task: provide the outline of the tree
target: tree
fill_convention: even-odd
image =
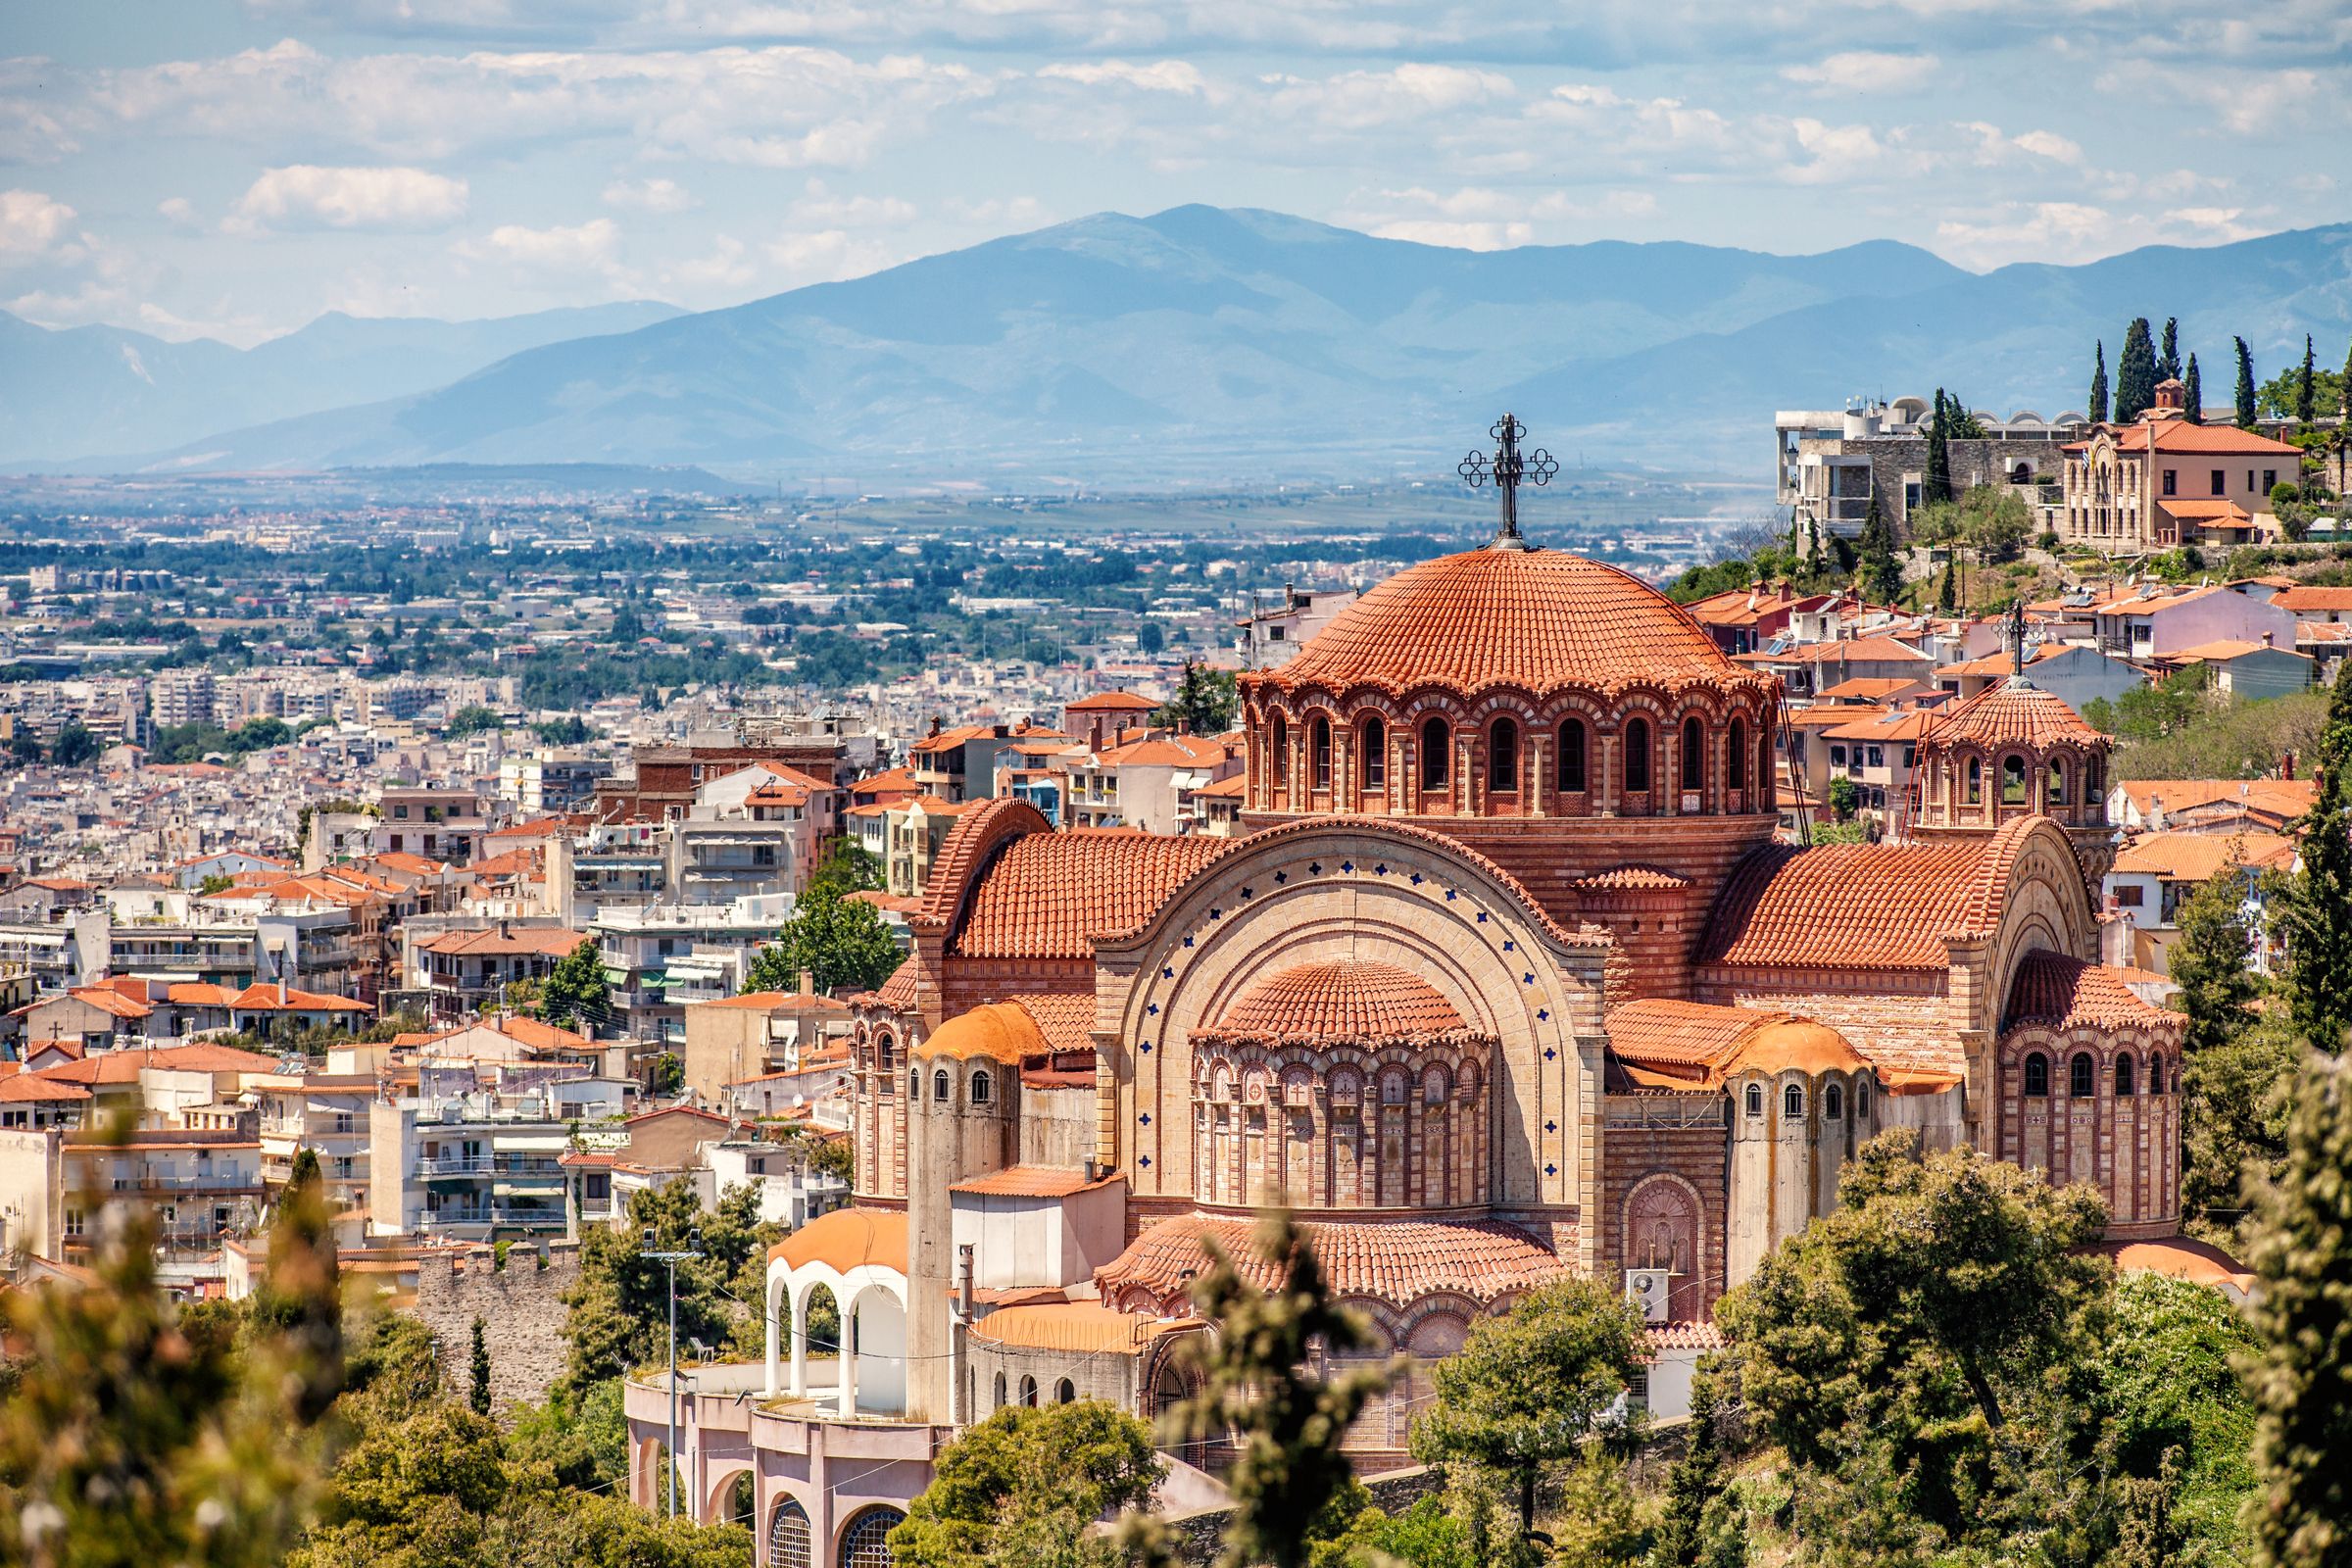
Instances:
[[[2317,413],[2314,345],[2312,336],[2307,333],[2305,352],[2302,358],[2296,385],[2295,416],[2300,424],[2307,426],[2314,422]]]
[[[2180,989],[2177,1004],[2188,1018],[2184,1044],[2184,1061],[2193,1073],[2195,1060],[2206,1050],[2225,1046],[2251,1022],[2250,1008],[2258,990],[2249,962],[2255,935],[2243,909],[2247,889],[2243,864],[2234,842],[2223,869],[2198,887],[2177,913],[2179,936],[2169,955],[2169,972]]]
[[[571,1309],[566,1321],[567,1359],[564,1385],[568,1396],[582,1396],[592,1386],[662,1359],[667,1348],[667,1265],[644,1257],[645,1251],[681,1250],[698,1231],[704,1257],[677,1264],[677,1321],[680,1348],[695,1340],[711,1347],[763,1348],[763,1327],[755,1303],[762,1302],[765,1250],[782,1237],[781,1227],[760,1221],[758,1190],[748,1183],[726,1191],[714,1210],[702,1209],[692,1183],[680,1180],[632,1194],[623,1227],[589,1227],[579,1247],[579,1275],[563,1298]]]
[[[1107,1544],[1090,1537],[1090,1528],[1102,1514],[1145,1508],[1167,1468],[1154,1451],[1149,1427],[1111,1404],[1093,1399],[1037,1408],[1010,1405],[966,1429],[937,1459],[932,1480],[890,1536],[893,1561],[910,1568],[1060,1568],[1116,1561]]]
[[[1196,1394],[1176,1408],[1171,1424],[1183,1439],[1239,1439],[1239,1452],[1226,1480],[1235,1508],[1224,1539],[1221,1568],[1305,1568],[1327,1506],[1353,1483],[1352,1468],[1339,1445],[1365,1402],[1401,1375],[1401,1357],[1326,1377],[1315,1368],[1326,1357],[1345,1357],[1371,1343],[1363,1321],[1334,1302],[1305,1232],[1286,1211],[1268,1215],[1252,1241],[1261,1260],[1277,1278],[1273,1291],[1258,1290],[1213,1241],[1202,1243],[1211,1266],[1194,1285],[1195,1307],[1216,1328],[1213,1335],[1196,1342],[1187,1359],[1200,1380]]]
[[[2292,878],[2278,921],[2287,948],[2288,983],[2295,1033],[2315,1047],[2330,1053],[2341,1050],[2348,1030],[2352,1030],[2352,659],[2340,664],[2317,752],[2314,806],[2301,821],[2301,867]]]
[[[2352,432],[2352,347],[2348,347],[2346,361],[2339,377],[2339,413],[2344,419],[2343,432]]]
[[[491,1362],[487,1346],[485,1321],[477,1315],[471,1322],[469,1407],[477,1414],[488,1416],[492,1409]]]
[[[2161,347],[2156,368],[2157,380],[2180,379],[2182,374],[2182,365],[2178,342],[2178,322],[2176,318],[2168,318],[2161,334]]]
[[[1826,793],[1828,802],[1837,820],[1840,822],[1847,822],[1853,819],[1859,808],[1861,798],[1859,788],[1849,776],[1839,772],[1831,778]]]
[[[843,987],[860,991],[878,988],[897,968],[904,957],[897,941],[871,903],[813,887],[803,896],[794,915],[779,928],[776,938],[757,953],[745,978],[745,991],[794,991],[803,972],[808,973],[816,990],[824,994]]]
[[[2003,1544],[2024,1533],[2068,1527],[2082,1500],[2075,1479],[2088,1458],[2080,1381],[2096,1362],[2108,1265],[2082,1251],[2103,1230],[2105,1208],[2087,1187],[2052,1188],[2044,1176],[1964,1147],[1930,1156],[1913,1130],[1886,1132],[1864,1144],[1840,1182],[1838,1206],[1766,1256],[1754,1277],[1717,1304],[1755,1429],[1781,1446],[1796,1473],[1798,1527],[1831,1555],[1926,1557]]]
[[[808,883],[808,894],[811,897],[843,897],[858,891],[880,891],[885,885],[882,861],[848,837],[836,838],[829,846],[824,858],[810,873]]]
[[[2089,392],[2088,417],[2094,423],[2107,423],[2109,412],[2109,383],[2102,339],[2097,342],[2094,354],[2094,369]]]
[[[1647,1353],[1647,1343],[1639,1309],[1623,1297],[1587,1278],[1549,1284],[1524,1296],[1506,1314],[1480,1319],[1460,1351],[1435,1367],[1436,1401],[1411,1431],[1412,1451],[1421,1462],[1443,1466],[1461,1465],[1492,1477],[1515,1502],[1519,1534],[1524,1540],[1534,1532],[1538,1488],[1544,1477],[1582,1457],[1588,1444],[1611,1427],[1612,1413]]]
[[[1937,599],[1937,608],[1940,612],[1947,615],[1955,613],[1958,607],[1958,597],[1956,589],[1957,560],[1958,553],[1955,549],[1948,561],[1938,588]]]
[[[2184,413],[2189,423],[2203,424],[2203,399],[2200,369],[2196,356],[2193,352],[2188,357],[2184,379]]]
[[[2136,318],[2131,324],[2118,362],[2114,412],[2116,423],[2130,423],[2137,419],[2154,402],[2154,389],[2157,379],[2155,350],[2147,318]]]
[[[2256,385],[2249,348],[2243,336],[2233,338],[2236,361],[2235,422],[2238,427],[2250,430],[2257,424]]]
[[[1155,724],[1174,726],[1196,735],[1216,735],[1230,727],[1238,703],[1238,683],[1235,671],[1216,669],[1188,660],[1184,664],[1175,693],[1152,717]]]
[[[611,1016],[610,988],[601,950],[594,937],[585,937],[555,964],[541,985],[540,1015],[550,1023],[563,1024],[577,1020],[585,1024],[591,1033]]]
[[[1884,515],[1874,491],[1859,537],[1857,588],[1865,598],[1883,604],[1893,604],[1903,590],[1903,571],[1894,531]]]
[[[1951,487],[1948,443],[1951,434],[1949,417],[1943,389],[1936,389],[1933,413],[1929,434],[1923,495],[1926,501],[1933,503],[1951,500]]]
[[[1690,1414],[1683,1452],[1668,1474],[1664,1510],[1649,1559],[1649,1568],[1743,1568],[1746,1559],[1745,1539],[1740,1514],[1725,1492],[1721,1433],[1722,1401],[1718,1376],[1703,1367],[1692,1383]]]
[[[2346,1348],[2352,1340],[2352,1064],[2343,1055],[2313,1053],[2306,1059],[2296,1084],[2284,1171],[2259,1198],[2260,1219],[2249,1260],[2260,1284],[2251,1311],[2262,1349],[2247,1378],[2257,1416],[2253,1456],[2264,1494],[2253,1514],[2258,1562],[2281,1568],[2344,1568],[2352,1559],[2352,1385],[2346,1381]]]
[[[100,740],[78,719],[69,719],[60,728],[50,748],[50,762],[58,767],[81,767],[94,760],[102,750]]]
[[[201,879],[197,889],[200,897],[210,897],[229,890],[235,886],[234,877],[226,873],[209,873]]]
[[[445,734],[452,739],[464,738],[480,732],[495,732],[503,728],[503,718],[497,710],[482,705],[469,705],[457,710],[449,719],[445,727]]]
[[[2248,965],[2256,933],[2245,915],[2245,874],[2234,854],[2223,871],[2200,886],[2178,911],[2180,936],[2170,956],[2171,973],[2181,989],[2176,1004],[2188,1017],[2183,1050],[2183,1207],[2199,1235],[2229,1245],[2241,1210],[2241,1182],[2275,1167],[2284,1132],[2276,1090],[2294,1062],[2279,1031],[2252,1011],[2260,989]]]

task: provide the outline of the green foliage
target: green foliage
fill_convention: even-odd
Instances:
[[[576,1022],[586,1025],[591,1032],[611,1017],[609,982],[599,945],[593,937],[584,938],[552,967],[540,987],[539,1002],[540,1015],[549,1023],[565,1024]]]
[[[2200,368],[2195,353],[2190,353],[2183,378],[2184,395],[2183,399],[2185,416],[2190,423],[2203,423],[2203,397]]]
[[[2232,1361],[2256,1348],[2248,1322],[2228,1299],[2212,1288],[2145,1272],[2119,1277],[2111,1294],[2097,1405],[2122,1471],[2145,1479],[2159,1478],[2167,1454],[2175,1456],[2179,1475],[2170,1502],[2173,1525],[2181,1533],[2185,1561],[2221,1564],[2244,1561],[2249,1541],[2240,1512],[2254,1486],[2248,1451],[2255,1414]]]
[[[50,747],[49,760],[55,765],[61,767],[80,767],[94,761],[103,749],[103,742],[78,719],[68,719],[59,729]]]
[[[532,726],[533,733],[543,744],[559,747],[576,747],[586,745],[593,737],[593,733],[578,714],[569,714],[556,719],[539,722]]]
[[[1197,735],[1219,735],[1231,726],[1239,702],[1237,672],[1213,667],[1186,661],[1174,695],[1152,715],[1154,724],[1182,727]]]
[[[657,1096],[673,1096],[683,1093],[685,1078],[682,1060],[675,1053],[664,1051],[655,1060],[651,1075],[651,1090]]]
[[[445,727],[445,734],[452,739],[459,739],[485,732],[495,733],[503,727],[504,720],[497,710],[482,705],[469,705],[459,710],[451,715]]]
[[[880,891],[885,885],[884,870],[880,858],[846,837],[833,840],[824,858],[810,873],[808,883],[808,897],[843,897],[858,891]]]
[[[147,757],[150,762],[174,764],[200,761],[209,754],[220,753],[234,757],[286,744],[296,733],[280,718],[261,717],[249,720],[232,733],[207,721],[159,728]]]
[[[2289,992],[2296,1034],[2325,1052],[2339,1051],[2352,1024],[2352,660],[2341,662],[2316,751],[2316,804],[2301,821],[2301,864],[2290,883],[2277,923],[2287,947]]]
[[[1423,1495],[1402,1513],[1391,1514],[1370,1505],[1352,1514],[1344,1532],[1313,1546],[1310,1558],[1311,1568],[1353,1568],[1385,1558],[1414,1568],[1486,1568],[1489,1558],[1475,1549],[1472,1529],[1434,1495]]]
[[[2088,417],[2094,423],[2106,423],[2109,414],[2109,385],[2107,368],[2104,358],[2103,339],[2097,341],[2094,353],[2094,369],[2090,383],[2087,412]]]
[[[2258,400],[2250,352],[2245,340],[2241,336],[2233,338],[2236,361],[2236,379],[2234,399],[2235,423],[2239,428],[2254,429],[2258,416]]]
[[[1711,1369],[1702,1369],[1692,1384],[1690,1412],[1683,1452],[1670,1470],[1665,1491],[1664,1507],[1649,1556],[1649,1568],[1745,1568],[1746,1543],[1742,1516],[1726,1489],[1721,1425],[1723,1405],[1720,1382]]]
[[[2328,706],[2326,694],[2309,692],[2259,700],[2230,699],[2211,688],[2209,677],[2195,665],[2152,686],[2133,689],[2113,704],[2096,698],[2082,706],[2084,721],[2119,740],[2111,760],[2111,774],[2118,780],[2183,778],[2253,778],[2275,773],[2286,753],[2308,758],[2320,738]]]
[[[234,878],[229,873],[209,873],[201,879],[196,891],[201,896],[208,897],[227,891],[235,886]]]
[[[890,1536],[894,1561],[911,1568],[1070,1568],[1118,1562],[1123,1554],[1088,1531],[1100,1515],[1146,1507],[1164,1471],[1147,1425],[1102,1400],[1085,1400],[1040,1408],[1008,1406],[966,1430],[938,1457],[932,1481]]]
[[[2134,422],[2154,402],[2154,389],[2158,380],[2156,355],[2147,318],[2136,318],[2131,322],[2118,363],[2114,406],[2115,423]]]
[[[587,1229],[579,1248],[579,1277],[565,1295],[567,1365],[562,1388],[566,1398],[580,1397],[592,1386],[622,1375],[634,1367],[663,1363],[667,1352],[668,1266],[644,1256],[648,1250],[680,1250],[699,1228],[705,1257],[676,1264],[678,1343],[683,1353],[690,1340],[750,1354],[763,1348],[762,1327],[755,1305],[762,1299],[766,1249],[784,1235],[781,1227],[760,1220],[758,1189],[747,1183],[723,1193],[715,1210],[702,1210],[691,1183],[680,1180],[631,1195],[625,1225]],[[648,1249],[643,1236],[650,1227],[656,1244]]]
[[[2257,1562],[2278,1568],[2343,1568],[2352,1557],[2352,1393],[2345,1374],[2352,1332],[2352,1059],[2313,1052],[2296,1081],[2284,1170],[2261,1198],[2259,1224],[2249,1261],[2259,1281],[2251,1313],[2261,1352],[2247,1374],[2256,1416],[2253,1461],[2264,1494],[2253,1513]]]
[[[2179,347],[2177,318],[2168,318],[2162,330],[2160,351],[2156,363],[2157,381],[2180,378],[2182,369]]]
[[[827,994],[837,989],[871,990],[880,986],[897,968],[904,957],[896,939],[872,903],[847,898],[837,885],[821,886],[812,881],[792,917],[785,921],[772,942],[759,950],[746,972],[745,991],[796,991],[802,971],[811,974],[816,991]]]
[[[1838,821],[1842,823],[1852,821],[1859,807],[1861,797],[1859,788],[1851,778],[1843,774],[1832,776],[1827,789],[1827,799]]]
[[[1856,587],[1867,600],[1890,605],[1900,596],[1903,584],[1903,572],[1893,528],[1884,514],[1874,492],[1858,541]]]
[[[2190,1233],[2235,1250],[2241,1243],[2250,1191],[2275,1176],[2284,1158],[2288,1091],[2300,1051],[2283,1008],[2275,1004],[2225,1040],[2191,1048],[2184,1058],[2182,1203]]]
[[[1518,1529],[1523,1538],[1534,1530],[1538,1487],[1546,1477],[1566,1471],[1595,1437],[1617,1435],[1611,1414],[1647,1349],[1640,1313],[1629,1301],[1587,1279],[1570,1279],[1531,1292],[1502,1316],[1484,1318],[1475,1326],[1461,1350],[1435,1367],[1436,1401],[1411,1431],[1413,1454],[1425,1463],[1476,1471],[1516,1502]]]
[[[492,1406],[491,1364],[486,1339],[486,1326],[482,1317],[476,1316],[472,1321],[470,1331],[470,1384],[468,1404],[475,1414],[490,1415]]]
[[[2089,1450],[2077,1384],[2095,1363],[2108,1269],[2080,1250],[2101,1234],[2105,1209],[2088,1188],[2052,1189],[2043,1176],[1965,1148],[1926,1156],[1916,1132],[1897,1129],[1867,1142],[1840,1181],[1839,1206],[1769,1254],[1755,1276],[1717,1306],[1757,1431],[1780,1445],[1797,1475],[1797,1525],[1816,1550],[1837,1561],[1991,1549],[2027,1531],[2080,1530]]]
[[[1935,392],[1932,421],[1927,439],[1928,447],[1925,472],[1922,489],[1923,500],[1931,504],[1950,501],[1952,493],[1948,445],[1951,436],[1950,417],[1943,389],[1939,387]]]

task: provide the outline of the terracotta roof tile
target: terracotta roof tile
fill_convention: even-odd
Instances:
[[[2141,835],[2128,842],[2117,855],[2112,873],[2153,875],[2165,880],[2203,883],[2218,874],[2234,858],[2248,868],[2286,867],[2292,862],[2295,842],[2281,835],[2258,832],[2237,834],[2162,832]]]
[[[964,957],[1092,957],[1095,936],[1130,929],[1146,920],[1179,885],[1223,853],[1236,840],[1150,835],[1124,829],[1081,829],[1026,834],[1014,840],[980,876],[949,952]]]
[[[973,1196],[1053,1199],[1063,1198],[1125,1179],[1119,1176],[1089,1177],[1086,1171],[1042,1165],[1015,1165],[951,1185],[950,1192]]]
[[[1946,936],[1987,936],[1997,920],[1997,872],[2017,835],[2035,820],[2023,816],[1984,843],[1828,845],[1802,849],[1777,844],[1760,847],[1740,863],[1717,904],[1698,954],[1701,965],[1946,969]]]
[[[1129,691],[1115,690],[1088,695],[1065,706],[1064,714],[1100,711],[1122,712],[1147,711],[1156,710],[1160,705],[1151,699]]]
[[[1517,1229],[1498,1222],[1374,1221],[1306,1224],[1303,1229],[1336,1296],[1369,1298],[1401,1305],[1433,1294],[1451,1293],[1484,1302],[1567,1275],[1569,1265]],[[1250,1282],[1264,1290],[1280,1282],[1275,1268],[1258,1252],[1252,1221],[1198,1216],[1167,1220],[1147,1229],[1117,1259],[1097,1272],[1096,1282],[1106,1299],[1139,1286],[1163,1301],[1179,1298],[1186,1289],[1186,1274],[1207,1269],[1201,1243],[1213,1240]]]
[[[2193,424],[2184,419],[2149,420],[2113,427],[2116,444],[2125,453],[2214,454],[2299,456],[2299,448],[2228,424]],[[2068,444],[2066,451],[2084,451],[2089,442]]]
[[[2177,1031],[2185,1027],[2185,1016],[2148,1004],[2131,989],[2122,972],[2046,951],[2027,955],[2013,979],[2006,1007],[2005,1028],[2029,1021],[2068,1027],[2083,1025],[2101,1029],[2154,1027]]]
[[[478,954],[506,955],[518,954],[537,954],[555,956],[568,956],[590,933],[559,928],[512,928],[502,932],[497,926],[477,929],[447,932],[418,943],[419,950],[449,956]]]
[[[1923,742],[1931,749],[1966,745],[1989,749],[2018,743],[2040,751],[2062,744],[2100,746],[2107,738],[2087,724],[2066,702],[2025,678],[2013,675],[1990,686],[1945,712],[1928,731]]]
[[[2299,585],[2279,590],[2271,600],[2272,604],[2298,613],[2352,611],[2352,586],[2321,586]]]
[[[1200,1327],[1199,1318],[1164,1318],[1121,1311],[1092,1301],[1004,1305],[984,1316],[970,1331],[974,1338],[1003,1346],[1077,1354],[1134,1354],[1165,1333]]]
[[[1798,991],[1763,986],[1719,988],[1708,999],[1742,1006],[1783,1010],[1833,1027],[1872,1064],[1889,1090],[1897,1093],[1940,1089],[1960,1082],[1966,1071],[1966,1055],[1948,1018],[1948,1001],[1940,995],[1890,994],[1872,989],[1866,975],[1854,991]]]
[[[1298,965],[1264,979],[1238,1000],[1209,1034],[1237,1039],[1316,1041],[1417,1039],[1462,1033],[1464,1024],[1456,1009],[1425,980],[1392,964],[1360,960],[1341,960]]]
[[[834,1211],[811,1221],[768,1250],[770,1261],[782,1260],[789,1269],[819,1261],[844,1274],[860,1265],[871,1264],[905,1273],[908,1263],[907,1217],[904,1211],[847,1208]]]
[[[1647,998],[1622,1005],[1607,1015],[1606,1026],[1611,1052],[1624,1061],[1690,1080],[1693,1087],[1711,1087],[1733,1071],[1751,1066],[1772,1072],[1791,1067],[1811,1072],[1834,1070],[1850,1072],[1866,1064],[1859,1052],[1836,1029],[1792,1012]]]

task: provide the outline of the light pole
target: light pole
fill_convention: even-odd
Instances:
[[[649,1227],[643,1232],[644,1257],[665,1263],[667,1268],[668,1317],[668,1377],[667,1517],[674,1518],[677,1512],[678,1426],[678,1397],[676,1348],[676,1300],[675,1278],[678,1261],[703,1258],[699,1229],[691,1231],[684,1250],[658,1250],[655,1229]]]

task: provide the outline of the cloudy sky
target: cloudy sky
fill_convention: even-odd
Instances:
[[[96,321],[250,344],[328,311],[470,317],[647,296],[697,309],[734,302],[1105,209],[1145,213],[1187,202],[1269,207],[1394,236],[1466,247],[1670,237],[1795,253],[1884,236],[1920,243],[1966,267],[2088,259],[2151,242],[2201,244],[2351,218],[2342,151],[2352,144],[2352,9],[2338,0],[2269,0],[2257,7],[2142,0],[10,0],[0,10],[0,306],[49,326]]]

